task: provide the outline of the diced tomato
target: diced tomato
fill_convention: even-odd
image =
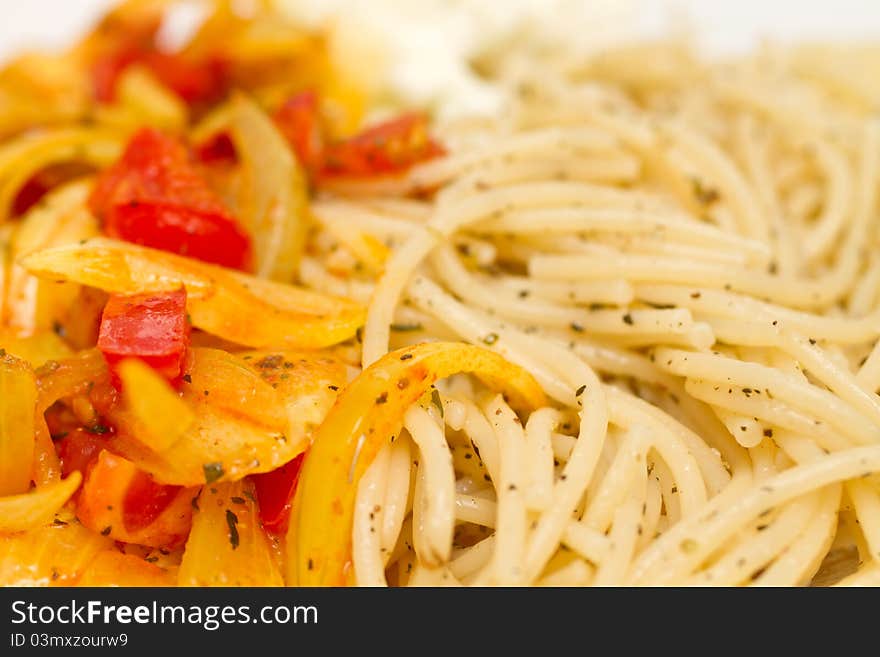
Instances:
[[[318,98],[314,91],[304,91],[290,98],[276,111],[273,118],[276,124],[293,149],[298,159],[305,169],[313,173],[320,170],[323,157],[324,141],[319,112]]]
[[[178,493],[181,487],[177,486],[162,485],[155,482],[151,476],[138,469],[131,479],[123,499],[123,521],[125,528],[129,531],[135,531],[146,527],[151,524],[174,499]]]
[[[194,61],[178,55],[171,55],[154,51],[146,54],[139,62],[149,69],[163,84],[174,92],[190,106],[205,104],[217,101],[223,98],[228,91],[229,81],[227,61],[217,55]]]
[[[84,526],[120,541],[152,546],[178,545],[184,539],[190,528],[192,511],[190,503],[194,491],[183,487],[159,484],[130,461],[105,450],[99,453],[97,458],[89,469],[77,500],[77,516]]]
[[[175,385],[183,374],[183,364],[189,341],[190,327],[186,317],[186,291],[182,288],[175,291],[163,293],[134,295],[111,295],[105,307],[99,332],[98,345],[112,371],[119,362],[126,358],[139,358]]]
[[[101,452],[108,447],[109,442],[108,438],[109,434],[98,434],[82,428],[77,428],[68,432],[66,436],[56,443],[56,448],[62,464],[62,472],[65,477],[74,471],[79,471],[85,476],[88,472],[89,468]]]
[[[96,30],[101,34],[101,48],[93,59],[91,68],[93,95],[100,102],[110,102],[114,100],[117,81],[122,72],[146,53],[154,49],[157,34],[161,26],[163,17],[161,13],[133,15],[128,15],[122,12],[114,12],[105,17]]]
[[[302,453],[286,464],[273,471],[252,476],[259,506],[259,513],[262,524],[266,531],[278,535],[284,534],[287,530],[292,500],[296,489],[305,455]]]
[[[293,149],[301,163],[315,179],[336,177],[363,178],[404,173],[411,166],[446,153],[444,149],[428,135],[428,118],[418,113],[407,114],[369,128],[351,138],[333,143],[327,143],[321,125],[318,98],[314,91],[304,91],[290,98],[276,111],[273,118]]]
[[[142,55],[141,49],[133,47],[126,47],[100,57],[96,59],[92,66],[91,74],[92,78],[92,87],[94,98],[100,103],[110,103],[115,100],[117,83],[125,69],[138,60]]]
[[[211,189],[190,160],[188,151],[181,143],[151,128],[144,128],[133,137],[120,160],[100,176],[89,200],[90,208],[103,222],[104,230],[109,236],[228,267],[246,270],[251,265],[251,240]]]
[[[237,153],[233,142],[229,134],[224,131],[213,136],[205,142],[196,146],[195,149],[196,157],[202,162],[206,164],[231,164],[237,162]]]
[[[428,135],[428,119],[422,114],[407,114],[372,127],[349,139],[325,147],[321,175],[327,177],[366,177],[399,174],[416,164],[444,154],[444,149]]]
[[[125,23],[106,26],[110,41],[93,60],[91,70],[93,95],[100,102],[108,103],[115,100],[117,84],[124,71],[132,65],[140,65],[151,71],[159,81],[191,106],[204,104],[219,100],[227,93],[229,86],[228,63],[223,57],[212,55],[195,59],[179,54],[170,54],[159,51],[156,46],[156,35],[161,24],[161,17],[157,16],[155,20],[137,23]]]

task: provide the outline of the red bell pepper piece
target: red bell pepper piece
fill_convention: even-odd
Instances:
[[[156,37],[161,24],[161,16],[155,19],[133,24],[118,23],[104,30],[110,32],[112,41],[92,62],[91,72],[94,97],[100,102],[108,103],[115,100],[117,83],[124,72],[131,65],[140,65],[151,71],[159,81],[191,106],[207,104],[221,99],[229,89],[228,62],[220,56],[211,55],[195,59],[181,54],[170,54],[159,51],[156,46]]]
[[[138,358],[154,369],[173,384],[178,383],[183,373],[184,358],[189,342],[189,325],[186,315],[186,291],[182,288],[173,292],[133,295],[111,295],[105,307],[102,318],[97,345],[103,354],[112,372],[116,365],[125,358]]]
[[[154,129],[144,128],[133,137],[120,160],[100,176],[89,200],[90,208],[103,222],[104,230],[109,236],[232,268],[248,269],[252,254],[251,240],[199,173],[182,144]]]
[[[178,486],[158,484],[145,471],[137,470],[132,477],[124,494],[122,505],[124,525],[128,531],[135,531],[147,527],[167,508],[177,495],[182,487]]]
[[[265,530],[276,535],[283,535],[287,530],[292,502],[306,453],[302,453],[286,464],[270,472],[258,474],[252,476],[258,502],[260,519]]]
[[[78,495],[76,509],[77,517],[84,526],[120,541],[152,546],[172,546],[180,544],[189,532],[191,521],[191,490],[188,494],[181,486],[158,484],[147,474],[130,461],[105,450],[99,453],[90,467]]]
[[[97,434],[80,427],[69,431],[62,439],[58,441],[56,449],[61,460],[62,473],[66,478],[72,471],[80,471],[85,477],[89,468],[97,458],[101,451],[107,448],[109,443],[107,434]]]
[[[229,134],[225,132],[220,132],[195,147],[195,154],[198,160],[206,165],[223,164],[232,164],[236,163],[238,158],[235,146]]]
[[[276,111],[273,118],[295,152],[299,160],[312,176],[318,178],[342,177],[359,178],[399,174],[414,165],[445,153],[444,149],[428,135],[428,118],[418,113],[407,114],[369,128],[351,138],[333,143],[327,143],[321,125],[318,98],[314,91],[304,91],[290,98]]]
[[[115,100],[117,83],[125,69],[141,57],[141,51],[133,47],[126,47],[98,58],[93,64],[91,70],[93,95],[98,102],[109,103]]]
[[[320,170],[323,158],[324,140],[320,119],[317,95],[312,91],[306,91],[295,95],[288,99],[274,114],[274,121],[293,149],[298,159],[305,169],[314,174]]]
[[[124,459],[112,455],[114,428],[102,425],[89,429],[77,427],[67,431],[65,436],[55,443],[62,465],[62,472],[65,477],[74,471],[80,471],[84,478],[84,489],[100,484],[99,495],[89,495],[91,500],[102,499],[101,512],[113,510],[113,505],[118,505],[126,532],[135,532],[145,529],[155,522],[176,498],[181,490],[180,486],[158,484],[146,473]],[[80,505],[80,509],[91,508],[90,515],[94,515],[95,504]],[[100,459],[101,454],[106,451],[107,455]],[[101,462],[105,466],[100,469]]]
[[[114,209],[105,225],[105,230],[108,235],[138,244],[191,257],[198,260],[237,269],[247,270],[250,262],[250,239],[234,224],[220,217],[205,215],[197,210],[173,204],[131,201]]]
[[[138,61],[151,71],[159,81],[171,90],[190,106],[202,105],[222,100],[229,88],[228,63],[220,56],[212,56],[197,60],[191,60],[178,55],[171,55],[151,50]]]
[[[146,53],[154,49],[156,37],[162,22],[162,17],[157,15],[137,20],[128,20],[120,16],[110,14],[98,28],[102,33],[103,40],[107,40],[96,58],[92,62],[91,69],[93,96],[100,102],[112,102],[115,97],[116,84],[122,72]]]
[[[444,149],[428,135],[428,119],[422,114],[407,114],[369,128],[350,138],[325,147],[321,175],[325,177],[369,177],[402,173],[414,165],[445,153]]]

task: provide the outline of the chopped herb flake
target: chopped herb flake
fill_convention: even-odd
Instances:
[[[258,368],[263,369],[278,369],[282,364],[285,358],[280,354],[272,354],[265,357],[255,363]]]
[[[491,333],[482,338],[482,342],[487,345],[493,345],[498,341],[499,337],[496,333]]]
[[[205,476],[206,483],[209,484],[214,482],[224,476],[224,470],[221,462],[215,462],[202,465]]]
[[[225,512],[226,521],[228,526],[230,543],[233,550],[237,549],[240,543],[240,539],[238,529],[237,530],[238,519],[235,513],[228,509]]]
[[[410,332],[419,331],[423,330],[423,325],[420,323],[394,323],[390,325],[390,330],[397,332]]]
[[[694,177],[692,180],[693,194],[697,201],[704,205],[710,205],[716,202],[720,199],[720,194],[717,189],[704,185],[701,179]]]
[[[437,407],[440,414],[441,418],[444,418],[444,409],[440,395],[439,391],[435,387],[432,391],[431,395],[432,403]]]

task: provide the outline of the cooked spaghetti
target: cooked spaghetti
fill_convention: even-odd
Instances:
[[[733,62],[706,62],[681,43],[627,47],[587,57],[560,50],[498,49],[474,66],[508,100],[499,116],[433,122],[416,112],[374,122],[370,94],[334,66],[332,39],[287,25],[267,5],[248,18],[223,1],[182,51],[161,49],[161,3],[129,2],[112,14],[72,54],[21,58],[0,74],[0,234],[6,245],[0,263],[0,582],[13,585],[869,585],[880,584],[880,262],[876,245],[880,151],[876,51],[826,47],[770,48]]]

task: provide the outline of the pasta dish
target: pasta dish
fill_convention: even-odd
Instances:
[[[768,46],[731,61],[702,58],[686,41],[631,44],[585,56],[564,48],[506,44],[470,61],[473,74],[504,98],[494,114],[446,116],[381,95],[341,63],[339,35],[291,23],[268,1],[243,14],[237,2],[218,0],[191,37],[169,46],[163,17],[170,2],[125,1],[67,53],[23,53],[0,73],[0,583],[15,586],[454,586],[872,585],[880,583],[880,260],[877,249],[880,171],[880,50],[854,46]]]

